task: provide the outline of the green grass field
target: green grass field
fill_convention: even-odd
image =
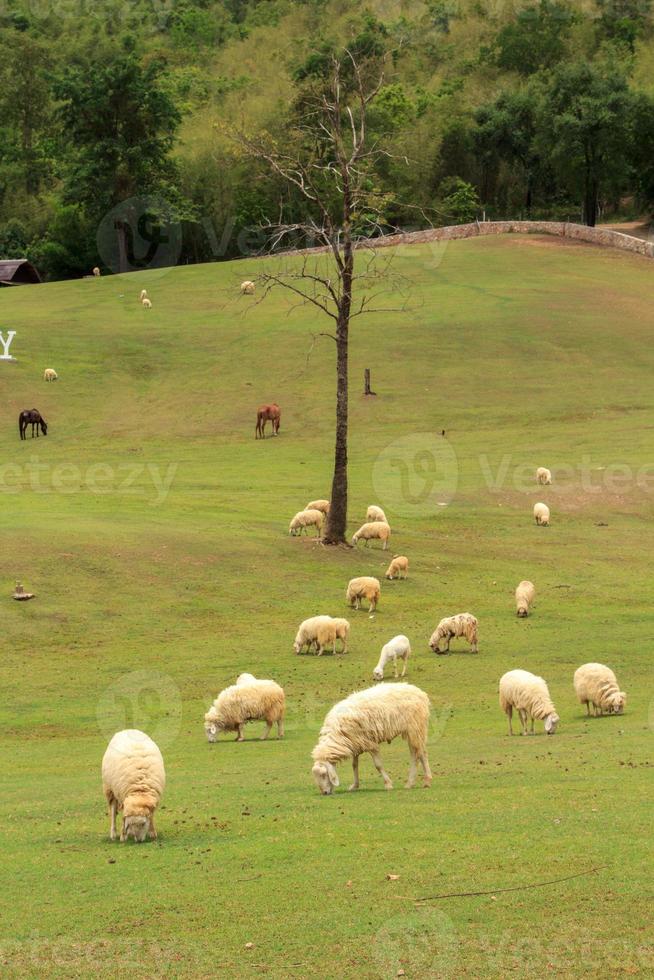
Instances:
[[[389,556],[376,549],[331,549],[287,535],[288,520],[313,497],[329,496],[333,434],[334,369],[331,341],[310,338],[324,323],[308,308],[293,311],[281,292],[261,303],[239,296],[238,284],[258,270],[248,261],[1,291],[0,329],[15,329],[14,363],[0,363],[1,608],[0,973],[12,977],[396,977],[417,977],[652,976],[652,635],[651,561],[654,548],[654,320],[652,263],[640,257],[540,237],[453,242],[444,253],[417,246],[397,254],[396,268],[412,280],[411,310],[353,321],[351,360],[350,524],[353,533],[373,501],[385,507],[393,528],[391,551],[411,558],[409,581],[383,584],[378,614],[353,613],[349,656],[294,657],[291,644],[298,621],[320,612],[346,616],[345,586],[357,574],[383,575]],[[361,761],[362,791],[350,795],[348,766],[341,766],[342,788],[332,798],[320,798],[310,776],[310,754],[326,710],[349,691],[369,686],[381,644],[400,631],[414,644],[407,679],[429,693],[434,708],[429,753],[435,778],[431,790],[404,790],[409,753],[400,741],[382,750],[396,789],[387,794],[368,757]],[[162,748],[169,778],[154,844],[110,844],[99,767],[110,734],[124,726],[146,729]],[[259,743],[260,723],[248,726],[246,743],[206,743],[202,715],[217,692],[246,670],[282,683],[288,701],[287,738]],[[562,721],[556,737],[510,738],[496,696],[500,674],[515,666],[545,675]],[[587,720],[571,689],[574,669],[590,659],[610,664],[629,697],[625,716]],[[479,656],[454,643],[451,656],[436,658],[426,644],[439,618],[466,609],[480,620]],[[283,407],[280,438],[254,442],[255,408],[273,398]],[[17,413],[37,407],[51,426],[46,439],[18,441]],[[528,621],[516,620],[512,591],[523,577],[537,584],[536,612]],[[536,528],[530,512],[540,498],[552,507],[551,528]],[[553,487],[536,488],[532,474],[539,464],[555,470]],[[32,603],[10,600],[17,579],[38,596]],[[377,399],[363,399],[363,367],[370,367]],[[137,303],[143,285],[153,298],[150,312]],[[491,893],[418,902],[424,897],[472,892]],[[56,385],[41,380],[49,365],[60,373]],[[539,884],[600,869],[552,886]]]

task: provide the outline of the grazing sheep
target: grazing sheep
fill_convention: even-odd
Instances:
[[[350,624],[348,620],[344,618],[337,617],[332,620],[334,624],[336,632],[336,639],[341,640],[342,646],[342,653],[345,654],[348,652],[348,642],[349,638]]]
[[[146,289],[142,289],[139,295],[139,299],[142,303],[144,299],[148,298],[148,293]]]
[[[552,482],[552,476],[551,471],[547,468],[543,467],[539,467],[536,472],[537,480],[538,483],[544,485],[550,485]]]
[[[550,516],[550,512],[549,508],[546,504],[539,502],[534,505],[533,513],[537,525],[544,526],[549,526]]]
[[[346,592],[346,600],[349,605],[355,609],[359,609],[363,598],[369,602],[369,612],[374,612],[380,597],[381,586],[379,580],[373,577],[367,576],[362,576],[350,580]]]
[[[144,732],[128,729],[116,733],[110,741],[102,761],[102,773],[103,791],[110,809],[110,837],[112,841],[116,839],[116,815],[118,810],[123,810],[123,819],[120,837],[121,843],[131,837],[138,842],[143,842],[148,834],[154,840],[157,836],[154,820],[154,813],[161,800],[165,786],[165,771],[162,755],[156,744]]]
[[[464,637],[469,643],[473,653],[478,653],[478,621],[471,613],[462,613],[441,620],[431,637],[429,643],[430,648],[437,654],[449,653],[451,638]],[[443,639],[447,640],[445,650],[440,650],[440,644]]]
[[[525,618],[529,615],[530,607],[533,604],[535,596],[535,588],[532,582],[524,580],[520,582],[515,591],[515,595],[517,616],[521,618]]]
[[[44,380],[47,382],[52,382],[58,380],[58,376],[56,371],[51,368],[47,368],[44,372]]]
[[[317,510],[321,512],[326,515],[329,513],[330,507],[330,501],[322,499],[310,502],[306,505],[305,510]]]
[[[379,661],[373,672],[373,678],[376,680],[383,680],[385,667],[389,662],[393,662],[394,672],[394,677],[397,678],[398,674],[398,667],[397,663],[398,659],[403,660],[403,665],[401,677],[405,676],[408,658],[411,652],[410,643],[407,637],[403,635],[397,635],[385,644],[382,648]]]
[[[289,525],[289,535],[301,535],[306,528],[312,526],[316,526],[316,536],[320,537],[324,516],[320,510],[312,509],[308,509],[299,512],[293,517]]]
[[[151,309],[152,307],[152,302],[147,296],[142,299],[142,306],[146,309]]]
[[[353,545],[356,545],[359,539],[365,540],[367,547],[369,539],[377,539],[383,541],[383,550],[386,550],[391,533],[391,528],[387,523],[379,521],[364,523],[353,536],[352,541]]]
[[[337,628],[334,620],[330,616],[322,615],[309,618],[300,624],[293,645],[294,652],[299,655],[305,646],[309,652],[316,646],[318,650],[318,655],[321,656],[326,646],[332,645],[332,653],[336,653]]]
[[[277,723],[278,737],[283,739],[284,731],[285,697],[283,689],[272,680],[242,680],[242,674],[238,683],[223,690],[218,696],[205,716],[205,729],[207,740],[211,743],[216,742],[220,731],[235,731],[237,735],[236,742],[244,741],[243,727],[248,721],[266,719],[266,728],[260,740],[267,739],[273,724]]]
[[[255,290],[255,286],[254,282],[250,281],[242,281],[240,288],[241,293],[246,295],[250,295],[254,294]]]
[[[546,735],[554,735],[559,717],[552,702],[547,685],[544,679],[524,670],[513,670],[503,674],[499,684],[499,702],[502,709],[507,715],[509,723],[509,732],[512,736],[512,714],[514,708],[519,712],[523,735],[527,735],[527,719],[531,718],[531,734],[534,734],[535,719],[543,720]]]
[[[312,753],[313,762],[312,775],[322,795],[330,795],[340,782],[334,765],[348,758],[352,759],[354,778],[350,791],[359,789],[359,755],[369,752],[387,790],[392,789],[392,782],[384,770],[379,751],[380,744],[401,736],[407,740],[411,758],[407,788],[415,786],[418,761],[422,767],[424,785],[429,786],[432,779],[427,753],[427,742],[430,706],[428,696],[418,688],[409,684],[382,683],[371,688],[354,693],[334,706],[327,715]]]
[[[94,277],[100,277],[101,273],[101,272],[100,268],[96,266],[92,269],[92,273]]]
[[[407,556],[394,556],[384,576],[391,581],[394,578],[406,578],[408,574],[409,562]]]
[[[375,505],[371,505],[367,508],[366,521],[369,522],[379,522],[388,523],[387,519],[383,510],[379,507]]]
[[[611,669],[601,664],[595,663],[587,663],[578,668],[574,675],[574,689],[580,703],[586,704],[588,717],[590,713],[590,705],[593,705],[594,716],[603,715],[605,711],[610,714],[622,714],[626,701],[626,693],[620,690],[615,675]]]

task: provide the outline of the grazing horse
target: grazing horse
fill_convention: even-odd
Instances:
[[[281,414],[279,406],[275,403],[271,403],[260,407],[257,412],[257,419],[255,433],[255,439],[260,437],[265,439],[265,426],[267,421],[271,421],[272,425],[273,435],[277,435],[279,431]]]
[[[31,424],[32,428],[31,437],[34,438],[35,427],[37,438],[39,435],[39,426],[44,436],[47,435],[47,424],[40,414],[36,409],[22,411],[19,416],[19,431],[21,440],[26,439],[26,428]]]

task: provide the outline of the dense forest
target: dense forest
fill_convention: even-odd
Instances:
[[[487,218],[532,217],[586,221],[646,213],[654,207],[654,23],[649,0],[540,0],[525,4],[502,0],[376,0],[364,7],[341,0],[120,0],[4,0],[0,5],[0,258],[28,256],[49,279],[84,275],[95,265],[114,268],[115,230],[126,206],[136,213],[144,240],[167,241],[166,261],[195,262],[231,257],[261,248],[259,225],[283,212],[284,220],[295,221],[302,202],[262,164],[242,153],[232,131],[267,132],[271,140],[284,141],[302,119],[304,91],[327,73],[332,55],[345,50],[384,63],[384,84],[369,109],[368,124],[384,149],[369,176],[386,227],[417,227]]]

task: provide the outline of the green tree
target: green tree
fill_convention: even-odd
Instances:
[[[444,218],[447,223],[467,223],[473,221],[479,213],[479,201],[475,187],[458,177],[450,177],[441,182],[439,189],[439,208],[443,213]]]
[[[9,42],[0,47],[0,119],[8,134],[9,147],[6,142],[3,155],[12,155],[27,194],[38,195],[47,167],[45,141],[51,118],[51,90],[48,74],[51,68],[50,54],[45,44],[17,31],[12,31]]]
[[[597,32],[600,39],[608,38],[623,44],[633,53],[635,49],[636,41],[646,33],[651,23],[651,0],[597,0],[597,4],[601,12],[597,27]]]
[[[475,141],[480,157],[488,167],[501,161],[506,162],[512,167],[512,177],[517,166],[524,186],[524,201],[527,214],[531,211],[536,180],[540,165],[540,155],[536,146],[536,116],[538,105],[533,89],[527,88],[519,91],[504,93],[493,102],[481,107],[475,115],[476,124]]]
[[[550,0],[540,0],[538,5],[521,10],[517,15],[514,21],[506,25],[499,33],[495,42],[496,62],[502,70],[515,71],[524,76],[530,75],[544,68],[549,68],[559,62],[565,56],[567,35],[570,26],[576,18],[572,11],[566,4]]]

